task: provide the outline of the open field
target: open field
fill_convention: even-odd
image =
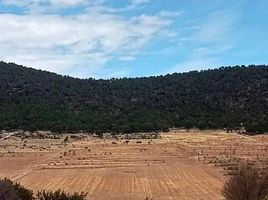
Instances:
[[[99,139],[95,137],[84,135],[77,137],[68,136],[68,141],[63,142],[67,135],[59,137],[47,136],[43,139],[20,135],[12,135],[0,141],[0,177],[8,177],[35,191],[44,189],[55,190],[60,188],[69,191],[83,191],[88,192],[88,198],[97,200],[134,199],[141,200],[148,196],[163,200],[167,199],[171,200],[222,199],[221,191],[224,181],[241,162],[256,166],[261,170],[268,170],[268,135],[255,136],[251,137],[217,131],[190,132],[174,130],[168,133],[163,133],[156,139],[139,139],[113,138]]]

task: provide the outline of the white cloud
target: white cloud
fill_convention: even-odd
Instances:
[[[232,14],[227,10],[222,10],[224,11],[213,12],[215,13],[210,14],[207,20],[200,25],[199,29],[194,37],[196,38],[194,39],[204,42],[221,42],[227,38],[232,30],[235,19],[234,15]]]
[[[108,12],[121,12],[130,10],[149,3],[152,0],[130,0],[129,5],[125,7],[119,8],[107,7],[104,3],[108,0],[0,0],[0,4],[1,3],[5,5],[14,5],[20,7],[24,7],[28,8],[29,11],[34,12],[39,11],[37,12],[52,11],[56,9],[54,8],[67,7],[73,7],[79,5],[84,5],[89,6],[90,11],[91,10],[96,10],[100,11],[100,10]]]
[[[74,8],[74,7],[82,5],[86,7],[93,7],[102,6],[106,0],[0,0],[0,4],[7,5],[13,5],[18,7],[25,8],[24,13],[53,13],[57,14],[58,10],[62,8]]]
[[[168,11],[165,11],[164,10],[160,12],[159,15],[159,16],[164,17],[176,17],[180,16],[185,12],[182,11],[178,12],[180,11],[176,12]]]
[[[10,5],[14,5],[24,7],[29,7],[34,4],[37,5],[43,4],[47,4],[63,6],[72,6],[80,4],[84,4],[89,3],[89,0],[2,0],[1,3],[3,4]]]
[[[50,0],[50,2],[52,5],[67,6],[72,6],[80,4],[84,4],[88,3],[88,0]]]
[[[138,6],[136,5],[138,5],[150,3],[150,0],[132,0],[132,5]]]
[[[141,50],[147,42],[161,35],[161,32],[166,30],[170,24],[170,20],[155,16],[141,15],[126,19],[114,14],[105,14],[96,12],[75,16],[65,16],[37,14],[20,15],[8,14],[0,14],[0,32],[3,33],[0,39],[0,56],[1,60],[14,62],[25,65],[52,71],[64,74],[76,67],[85,67],[89,70],[102,69],[100,68],[116,56],[121,57],[126,60],[133,58],[133,54]]]
[[[211,67],[220,66],[220,61],[221,55],[235,47],[235,31],[237,31],[235,28],[238,16],[234,14],[235,12],[228,10],[222,10],[210,14],[203,22],[194,25],[192,30],[193,32],[191,36],[186,36],[181,38],[180,40],[184,46],[190,48],[190,52],[187,57],[183,62],[179,63],[172,68],[168,73],[177,72],[181,72],[188,71],[196,69],[206,69]]]
[[[135,60],[143,49],[150,41],[160,39],[173,37],[177,36],[175,32],[170,29],[171,24],[175,17],[182,13],[163,11],[152,15],[140,14],[124,17],[124,13],[131,10],[143,8],[151,2],[151,0],[127,0],[128,4],[124,7],[110,7],[106,5],[107,0],[4,0],[0,0],[0,4],[13,5],[23,8],[23,15],[9,14],[0,14],[0,31],[2,35],[0,38],[0,60],[11,62],[64,74],[70,74],[81,77],[90,76],[97,76],[98,72],[108,70],[103,68],[111,61],[122,61],[125,63]],[[64,15],[59,14],[61,9],[76,7],[78,5],[83,5],[83,11],[78,14]],[[113,67],[115,72],[109,71],[109,74],[126,74],[129,70]],[[86,71],[88,75],[83,75]]]
[[[123,7],[110,7],[105,5],[105,1],[107,0],[93,0],[91,1],[90,2],[90,6],[86,9],[90,12],[95,12],[112,13],[118,13],[127,12],[135,9],[144,7],[145,5],[150,3],[152,1],[150,0],[129,0],[129,4],[127,6]]]
[[[135,56],[131,55],[127,55],[129,56],[123,56],[119,58],[119,60],[124,61],[130,61],[135,60]]]

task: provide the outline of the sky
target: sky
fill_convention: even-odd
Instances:
[[[177,72],[185,72],[193,70],[200,70],[225,66],[257,64],[268,64],[268,0],[0,0],[0,60],[70,76],[82,78],[108,78],[153,76]]]

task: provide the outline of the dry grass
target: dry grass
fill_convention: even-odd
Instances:
[[[253,163],[257,168],[267,170],[267,136],[250,137],[233,134],[226,134],[222,132],[180,132],[174,131],[162,135],[156,139],[148,139],[126,137],[99,139],[87,136],[71,137],[69,134],[69,142],[64,143],[65,136],[54,139],[50,136],[44,139],[20,138],[13,136],[0,143],[0,165],[1,169],[0,177],[6,176],[35,191],[45,189],[52,190],[63,189],[69,192],[78,191],[87,192],[90,199],[100,200],[127,199],[139,199],[143,200],[146,195],[149,197],[153,196],[157,199],[169,200],[222,199],[221,191],[224,181],[233,170],[242,161]]]
[[[258,173],[260,172],[256,169],[251,167],[248,167],[244,165],[236,172],[235,173],[225,184],[223,190],[223,195],[226,199],[227,200],[246,200],[244,199],[251,200],[267,200],[268,196],[268,175],[267,173],[261,174]]]

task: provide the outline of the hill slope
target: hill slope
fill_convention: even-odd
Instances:
[[[92,132],[131,132],[165,130],[171,127],[183,127],[188,128],[192,127],[205,128],[234,128],[244,124],[248,131],[268,131],[268,66],[246,66],[227,67],[219,69],[168,75],[158,77],[100,80],[88,79],[82,80],[24,67],[9,63],[0,62],[0,129],[17,129],[34,130],[39,129],[57,131],[75,131],[82,130]]]

